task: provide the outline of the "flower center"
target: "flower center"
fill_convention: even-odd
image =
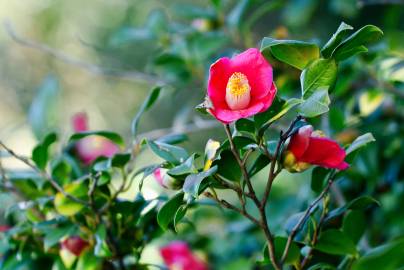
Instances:
[[[230,109],[234,110],[238,110],[245,109],[249,105],[250,101],[250,94],[251,88],[248,82],[247,76],[240,72],[236,72],[231,75],[228,81],[226,88],[226,95],[225,99]]]

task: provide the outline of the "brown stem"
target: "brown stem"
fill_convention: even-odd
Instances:
[[[205,196],[214,200],[221,205],[226,208],[237,212],[244,216],[250,220],[257,225],[261,227],[260,222],[259,220],[247,213],[245,209],[241,209],[231,204],[225,200],[224,199],[220,199],[215,195],[209,192],[205,192],[204,194]]]
[[[71,200],[84,205],[88,206],[87,202],[76,197],[64,191],[64,189],[58,184],[56,180],[55,180],[45,171],[40,169],[30,162],[27,158],[20,156],[13,151],[13,150],[9,148],[1,141],[0,140],[0,145],[11,155],[15,158],[21,161],[32,169],[36,172],[41,175],[41,177],[48,181],[57,191],[63,194],[63,195]]]
[[[259,210],[260,216],[260,220],[258,224],[264,232],[268,245],[268,249],[269,257],[273,266],[276,270],[280,270],[282,268],[278,264],[275,255],[275,248],[273,239],[272,234],[268,225],[267,219],[266,217],[265,206],[263,206],[258,198],[252,185],[250,177],[248,173],[245,165],[241,159],[238,151],[234,143],[229,125],[224,125],[227,136],[229,140],[231,150],[234,156],[238,163],[243,175],[243,177],[246,183],[250,194],[252,195],[251,198]]]
[[[288,238],[282,257],[281,262],[283,263],[287,257],[291,244],[298,231],[299,231],[306,220],[312,212],[313,208],[318,204],[328,192],[333,182],[333,178],[336,174],[333,172],[330,177],[326,186],[316,200],[313,201],[306,210],[304,214],[299,220],[292,230]]]

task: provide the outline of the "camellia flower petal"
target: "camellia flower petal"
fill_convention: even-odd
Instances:
[[[7,225],[0,225],[0,232],[5,232],[9,230],[10,228],[11,230],[11,227]]]
[[[313,131],[313,127],[309,125],[300,128],[290,139],[284,158],[284,162],[285,168],[292,172],[299,172],[304,170],[313,165],[317,165],[322,167],[341,170],[346,170],[350,165],[344,161],[346,154],[344,149],[338,145],[338,143],[328,138],[322,136],[321,132]]]
[[[220,121],[227,124],[242,118],[247,118],[256,114],[267,110],[272,103],[277,91],[273,80],[272,68],[257,48],[251,48],[243,52],[230,59],[226,57],[221,58],[211,65],[208,86],[208,97],[212,105],[209,109],[210,113]]]
[[[92,136],[88,136],[80,140],[76,144],[76,150],[80,158],[84,164],[88,165],[92,163],[96,159],[101,156],[107,157],[111,157],[119,151],[119,147],[111,141],[101,136],[93,135]],[[73,126],[75,132],[83,132],[89,130],[88,125],[88,121],[86,113],[78,113],[74,115],[72,120]]]
[[[61,244],[61,248],[67,250],[76,256],[80,256],[80,255],[84,249],[88,246],[89,246],[89,243],[78,236],[71,236],[73,237],[66,238]]]
[[[186,242],[179,241],[175,241],[160,249],[161,255],[167,267],[171,270],[207,270],[208,268],[206,264],[202,260],[195,256],[189,248]]]

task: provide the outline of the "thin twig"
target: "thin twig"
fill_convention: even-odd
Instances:
[[[326,199],[327,197],[322,198],[324,199],[323,208],[320,219],[317,226],[316,226],[314,231],[313,233],[313,237],[311,243],[311,247],[302,262],[300,266],[300,269],[303,269],[311,259],[314,248],[314,247],[317,243],[319,234],[321,230],[321,228],[328,213],[328,200]]]
[[[239,154],[238,150],[234,143],[229,125],[225,123],[224,127],[229,141],[231,150],[242,172],[244,180],[247,185],[249,192],[252,196],[252,199],[258,209],[259,209],[260,219],[259,225],[264,232],[268,245],[268,251],[270,259],[273,265],[276,270],[280,270],[282,268],[278,264],[275,255],[275,247],[273,238],[272,234],[268,225],[265,208],[266,207],[262,207],[261,203],[256,194],[251,181],[250,177],[248,173],[245,165],[242,161]]]
[[[237,212],[251,220],[254,223],[259,226],[260,226],[260,221],[246,212],[245,209],[241,209],[231,204],[225,200],[224,199],[220,199],[215,195],[209,192],[205,192],[204,194],[205,196],[214,200],[221,205],[226,208]]]
[[[61,193],[66,197],[78,203],[88,206],[87,202],[76,197],[64,191],[64,190],[57,182],[57,181],[52,178],[47,172],[40,169],[30,162],[30,160],[17,154],[11,149],[6,146],[2,141],[0,141],[0,145],[11,155],[15,158],[21,161],[32,169],[36,172],[41,175],[41,177],[48,181],[57,191]]]
[[[31,40],[25,38],[17,34],[10,22],[4,22],[4,27],[7,33],[14,41],[23,46],[37,50],[47,54],[67,64],[77,67],[90,73],[95,75],[102,76],[112,77],[132,81],[144,81],[148,83],[155,84],[165,85],[167,82],[159,78],[152,75],[143,73],[136,71],[130,71],[114,69],[105,68],[91,63],[85,62],[81,60],[66,54],[47,45]]]
[[[333,182],[333,178],[335,175],[335,173],[332,173],[330,177],[326,186],[321,193],[309,206],[306,210],[304,214],[293,228],[287,240],[287,241],[282,257],[281,262],[283,263],[287,257],[291,244],[294,238],[305,222],[312,212],[312,211],[328,192]]]

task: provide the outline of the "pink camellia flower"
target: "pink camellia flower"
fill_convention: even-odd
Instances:
[[[160,249],[160,252],[167,267],[171,270],[207,270],[208,268],[206,264],[200,259],[194,255],[185,242],[179,241],[175,241]]]
[[[84,164],[88,165],[100,156],[111,157],[119,151],[119,147],[111,141],[106,138],[99,136],[95,135],[91,135],[84,138],[78,141],[76,145],[76,150],[80,158]],[[73,121],[73,127],[75,132],[84,132],[89,130],[88,125],[88,121],[86,113],[78,113],[73,116],[72,123]]]
[[[277,91],[273,79],[272,68],[257,48],[251,48],[243,52],[230,59],[226,57],[221,58],[211,65],[208,86],[208,97],[211,103],[210,113],[220,121],[227,124],[242,118],[247,118],[256,114],[267,110],[272,103]]]
[[[80,256],[80,255],[85,248],[89,246],[89,243],[78,236],[71,236],[73,237],[66,238],[61,244],[61,248],[67,250],[76,256]]]
[[[309,125],[302,127],[291,137],[285,154],[284,161],[285,168],[292,172],[299,172],[304,170],[313,165],[317,165],[322,167],[343,170],[348,169],[349,164],[344,161],[346,154],[344,149],[338,145],[338,143],[328,138],[325,138],[321,132],[317,131],[313,131],[313,127]]]

